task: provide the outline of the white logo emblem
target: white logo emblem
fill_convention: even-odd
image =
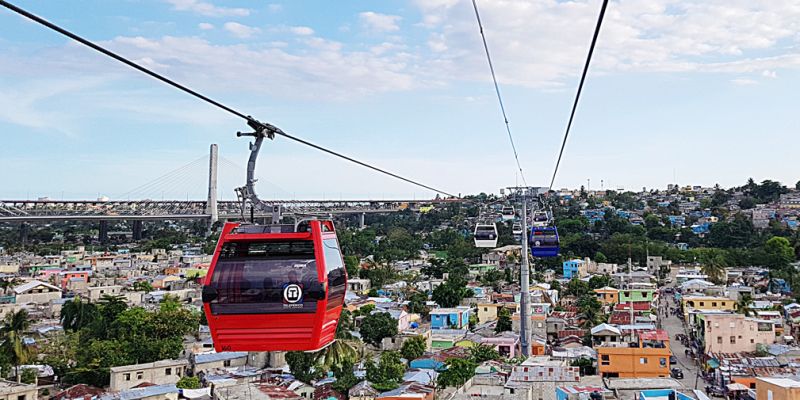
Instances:
[[[298,303],[302,298],[303,293],[301,287],[297,284],[289,284],[284,288],[283,295],[285,302],[292,304]]]

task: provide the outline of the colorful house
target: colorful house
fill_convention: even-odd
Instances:
[[[598,288],[600,289],[594,289],[598,299],[602,304],[607,305],[616,305],[619,301],[619,290],[615,288],[606,286],[608,287]]]
[[[736,302],[730,298],[709,296],[684,296],[681,300],[682,307],[685,317],[688,318],[689,313],[694,310],[709,311],[726,311],[731,312],[736,310]]]
[[[654,378],[670,376],[670,367],[669,358],[671,354],[669,343],[669,336],[665,330],[653,330],[639,333],[638,338],[638,347],[630,347],[629,343],[605,343],[597,348],[599,374],[603,377],[636,378]]]
[[[636,288],[638,289],[624,289],[619,291],[619,303],[640,302],[652,302],[655,298],[655,289]]]
[[[585,261],[580,259],[575,259],[566,261],[562,262],[563,272],[563,277],[566,279],[578,278],[582,278],[588,275],[588,268]]]
[[[469,325],[470,307],[461,306],[454,308],[444,308],[431,310],[429,314],[431,318],[431,329],[463,329]]]

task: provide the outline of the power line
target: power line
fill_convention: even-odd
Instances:
[[[284,132],[280,129],[270,124],[261,122],[243,113],[225,105],[151,70],[144,67],[122,56],[111,51],[25,10],[14,5],[4,0],[0,0],[0,5],[14,12],[78,42],[162,82],[208,103],[229,113],[246,120],[250,126],[256,125],[258,129],[271,135],[276,134],[334,156],[408,183],[451,197],[459,197],[449,193],[388,171],[345,155]]]
[[[513,152],[517,167],[518,167],[521,177],[525,186],[528,186],[520,163],[510,127],[509,121],[507,116],[494,69],[482,23],[477,5],[476,0],[472,0],[472,2],[483,43],[484,48],[490,70],[499,104]]]
[[[602,6],[598,18],[596,26],[588,54],[584,67],[571,112],[556,164],[548,190],[552,190],[568,137],[573,121],[582,90],[592,57],[607,6],[609,0],[603,0]]]

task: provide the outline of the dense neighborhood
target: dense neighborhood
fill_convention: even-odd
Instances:
[[[638,192],[571,190],[553,191],[547,197],[562,236],[561,258],[532,260],[529,310],[530,348],[522,350],[520,264],[522,247],[513,237],[511,224],[498,223],[500,239],[496,249],[473,248],[470,229],[483,207],[495,207],[496,198],[482,194],[462,203],[369,216],[364,227],[344,217],[336,223],[348,276],[344,310],[338,321],[335,343],[317,352],[216,352],[202,309],[201,287],[211,262],[215,235],[205,236],[198,227],[180,223],[153,224],[135,241],[121,221],[103,241],[91,226],[78,224],[2,226],[0,318],[2,326],[0,398],[16,400],[57,399],[420,399],[523,399],[527,400],[650,399],[706,400],[714,398],[773,400],[800,399],[800,306],[797,302],[800,192],[771,181],[729,189],[690,186]]]

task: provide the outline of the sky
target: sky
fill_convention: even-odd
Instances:
[[[303,1],[189,0],[79,0],[67,1],[13,0],[13,3],[249,115],[299,137],[454,194],[497,192],[502,187],[522,184],[503,123],[470,0]],[[626,188],[663,188],[669,183],[730,186],[772,178],[792,186],[800,179],[800,94],[800,3],[794,0],[611,0],[554,188]],[[207,187],[205,156],[211,143],[220,144],[220,198],[235,198],[233,187],[244,184],[248,142],[235,133],[249,129],[242,120],[180,92],[2,8],[0,22],[0,198],[90,199],[101,196],[113,198],[205,198]],[[526,182],[535,187],[549,184],[600,6],[601,0],[477,0]],[[376,173],[278,137],[263,146],[257,169],[257,189],[263,198],[432,198],[435,193]]]

